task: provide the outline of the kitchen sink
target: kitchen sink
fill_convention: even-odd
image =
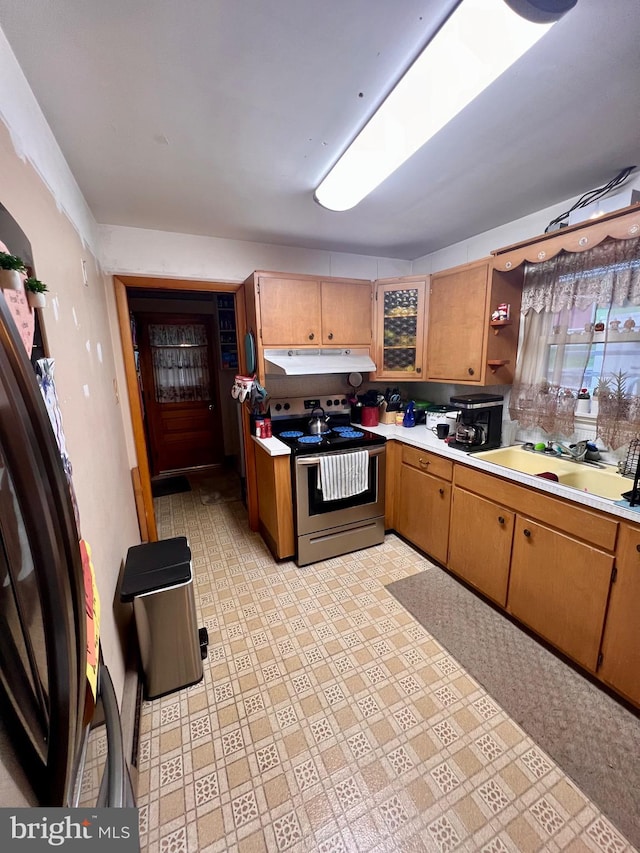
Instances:
[[[557,456],[525,450],[520,446],[512,446],[473,454],[476,457],[513,470],[532,475],[537,475],[549,472],[556,475],[560,484],[611,500],[620,500],[623,492],[630,491],[633,485],[631,480],[617,473],[613,465],[602,468],[592,468],[586,464],[579,463]]]

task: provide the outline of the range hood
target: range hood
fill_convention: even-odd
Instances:
[[[278,350],[268,349],[264,351],[265,374],[290,375],[307,375],[349,373],[353,372],[366,373],[376,371],[376,366],[370,357],[368,349],[288,349]]]

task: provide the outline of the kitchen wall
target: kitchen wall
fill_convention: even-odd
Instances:
[[[140,541],[119,397],[124,388],[114,384],[116,373],[108,306],[113,297],[110,281],[100,270],[95,258],[32,165],[20,159],[14,147],[14,139],[0,122],[0,191],[2,203],[27,236],[31,244],[36,275],[49,286],[48,304],[40,315],[50,355],[55,359],[55,376],[80,512],[83,537],[91,544],[102,608],[101,641],[118,696],[122,695],[125,676],[125,666],[120,632],[126,628],[123,611],[114,602],[118,575],[128,547]],[[86,261],[87,285],[83,283],[81,260]]]
[[[493,251],[542,234],[549,223],[558,216],[566,212],[579,198],[575,197],[474,236],[442,249],[434,253],[415,259],[412,265],[412,274],[433,273],[487,256]],[[640,190],[640,174],[636,174],[624,186],[624,193],[633,188]],[[611,177],[614,177],[618,167],[612,164]],[[618,188],[616,193],[622,193],[622,189]],[[590,187],[585,187],[585,191],[590,190]]]
[[[371,279],[411,274],[412,262],[407,260],[272,245],[213,237],[180,234],[119,226],[101,225],[99,229],[101,248],[101,260],[105,270],[122,274],[242,282],[255,270],[285,271],[303,274]]]

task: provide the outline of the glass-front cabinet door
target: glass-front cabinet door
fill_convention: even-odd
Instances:
[[[427,279],[423,277],[406,277],[401,279],[378,281],[376,292],[376,311],[377,315],[376,332],[376,363],[377,367],[376,379],[401,379],[422,378],[423,374],[425,306]]]

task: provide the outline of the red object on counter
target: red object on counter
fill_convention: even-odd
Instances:
[[[364,406],[362,409],[361,422],[362,426],[378,426],[379,422],[379,410],[377,406]]]

